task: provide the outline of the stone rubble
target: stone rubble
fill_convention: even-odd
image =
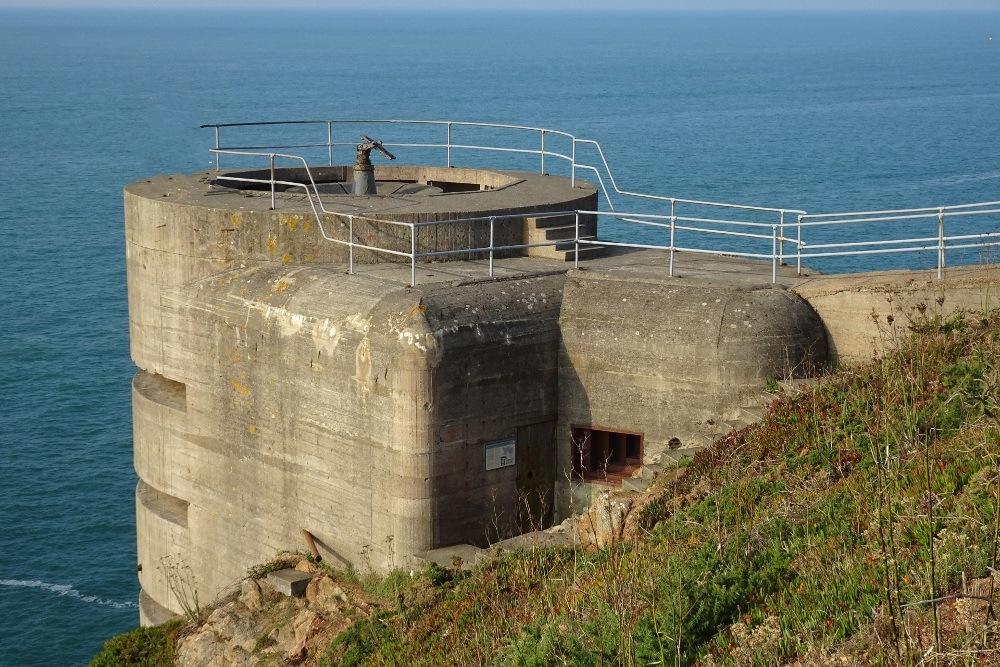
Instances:
[[[302,571],[315,573],[303,597],[289,597],[277,592],[264,578],[243,580],[240,590],[218,605],[178,643],[176,664],[180,667],[250,667],[260,665],[297,666],[310,667],[329,646],[331,641],[354,622],[369,616],[373,609],[358,588],[338,581],[328,573],[319,570],[310,562],[302,559],[287,565]]]

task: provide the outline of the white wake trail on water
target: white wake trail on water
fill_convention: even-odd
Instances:
[[[20,588],[36,588],[46,590],[64,596],[76,598],[86,602],[121,609],[138,608],[138,604],[133,602],[120,602],[104,599],[91,595],[85,595],[69,585],[53,584],[35,580],[18,580],[0,579],[0,586]]]

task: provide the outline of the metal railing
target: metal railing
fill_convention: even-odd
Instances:
[[[416,261],[440,256],[485,254],[489,256],[489,276],[494,276],[494,258],[498,252],[573,243],[574,265],[579,266],[581,246],[595,245],[667,251],[667,273],[673,277],[676,252],[761,259],[770,261],[772,283],[777,281],[778,268],[794,255],[797,273],[801,274],[804,260],[835,257],[859,257],[883,253],[936,252],[938,277],[942,278],[948,250],[991,247],[1000,243],[1000,232],[971,231],[968,224],[959,225],[958,233],[946,234],[945,221],[954,218],[966,223],[975,216],[1000,215],[1000,202],[926,208],[821,214],[811,214],[799,209],[755,206],[676,198],[620,189],[600,143],[561,131],[529,126],[453,121],[379,119],[334,119],[202,125],[214,129],[216,170],[225,156],[268,161],[269,179],[220,174],[217,179],[270,186],[271,208],[275,207],[277,186],[304,190],[324,239],[349,247],[349,271],[354,272],[355,249],[409,258],[411,266],[411,284],[416,284]],[[452,167],[457,152],[501,153],[537,158],[541,174],[554,164],[563,164],[574,187],[580,171],[593,175],[609,210],[530,214],[534,218],[575,214],[576,226],[574,238],[531,244],[496,244],[494,231],[497,221],[524,218],[525,214],[410,223],[348,214],[326,209],[306,157],[275,150],[302,149],[323,152],[327,166],[333,166],[335,150],[350,148],[350,163],[357,140],[340,140],[333,129],[351,125],[360,126],[382,125],[423,129],[442,133],[437,138],[386,140],[384,146],[439,152],[446,167]],[[417,252],[417,231],[423,227],[472,223],[489,224],[489,244],[479,247]],[[221,130],[291,128],[321,126],[325,141],[295,141],[278,144],[254,143],[223,145]],[[580,216],[608,219],[646,231],[648,236],[666,235],[665,242],[645,243],[591,239],[580,235]],[[845,225],[865,225],[868,232],[876,226],[891,226],[931,220],[937,229],[916,237],[840,239],[831,231]],[[408,252],[354,241],[354,223],[361,222],[409,228],[410,243]],[[275,160],[287,160],[303,166],[307,183],[276,179]],[[456,131],[487,131],[503,133],[507,145],[456,140]],[[323,215],[346,220],[348,240],[334,237],[324,225]],[[663,210],[659,213],[625,211],[622,205],[632,201]],[[598,158],[596,166],[580,161],[578,147],[592,148]],[[568,153],[551,149],[553,139],[567,143]],[[786,234],[794,224],[795,238]]]
[[[537,155],[540,160],[540,173],[546,173],[546,157],[561,159],[570,164],[574,162],[574,157],[546,148],[546,137],[562,137],[574,143],[578,141],[572,134],[552,129],[517,125],[452,121],[386,119],[329,119],[323,120],[274,121],[243,123],[205,124],[201,128],[213,128],[215,132],[215,152],[223,149],[221,133],[222,128],[244,128],[317,125],[325,128],[326,142],[292,143],[276,145],[268,144],[255,144],[226,146],[223,152],[235,155],[252,155],[244,151],[300,149],[326,149],[327,165],[332,167],[334,150],[343,147],[355,148],[358,140],[334,141],[334,128],[350,125],[393,125],[433,127],[444,131],[444,142],[425,141],[421,142],[408,141],[384,142],[386,146],[402,148],[444,149],[445,166],[453,167],[453,153],[457,151],[481,151]],[[474,128],[510,131],[538,135],[539,149],[482,144],[467,144],[454,141],[455,128]],[[216,169],[221,169],[216,158]]]
[[[970,232],[972,222],[980,216],[1000,216],[1000,201],[971,204],[923,208],[824,214],[800,214],[796,224],[796,268],[801,273],[803,260],[815,258],[878,255],[895,253],[936,252],[937,277],[942,279],[948,250],[977,249],[993,248],[1000,240],[1000,233],[988,231]],[[803,238],[803,231],[815,231],[848,225],[865,225],[869,228],[880,226],[894,229],[920,227],[920,223],[930,223],[922,226],[923,235],[897,238],[876,237],[853,240],[831,240],[807,243]],[[959,227],[958,233],[946,234],[946,221]]]

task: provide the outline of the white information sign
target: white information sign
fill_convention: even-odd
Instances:
[[[485,467],[487,471],[515,465],[516,438],[509,438],[485,443]]]

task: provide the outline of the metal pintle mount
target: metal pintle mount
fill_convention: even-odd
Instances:
[[[382,142],[374,140],[364,134],[360,134],[365,143],[357,144],[357,160],[354,169],[354,178],[353,195],[377,195],[373,167],[370,156],[372,150],[376,150],[385,157],[392,160],[397,158],[384,148]]]

